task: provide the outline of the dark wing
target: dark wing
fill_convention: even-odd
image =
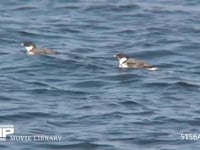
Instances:
[[[44,49],[46,55],[47,54],[58,54],[58,52],[56,51],[51,50],[47,49]]]
[[[129,67],[132,68],[152,68],[153,66],[149,64],[139,60],[129,60],[126,62]]]
[[[58,54],[58,52],[48,49],[36,49],[35,55],[36,54],[42,54],[40,55],[45,54]]]

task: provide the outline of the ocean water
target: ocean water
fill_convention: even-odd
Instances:
[[[52,136],[57,135],[62,137],[60,141],[8,141],[0,141],[0,150],[44,150],[48,149],[57,150],[173,150],[192,150],[200,148],[200,138],[193,137],[200,135],[200,13],[200,4],[198,0],[153,0],[149,1],[133,0],[50,0],[33,1],[10,0],[0,2],[0,88],[0,125],[14,125],[15,130],[13,136],[32,136],[39,135]],[[158,71],[118,69],[118,61],[112,56],[120,52],[125,53],[135,58],[144,60],[158,67]],[[32,41],[39,47],[49,48],[60,52],[60,55],[36,56],[26,56],[24,48],[19,44],[24,41]]]

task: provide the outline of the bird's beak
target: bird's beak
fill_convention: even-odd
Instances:
[[[113,55],[113,57],[116,57],[116,55]]]
[[[24,43],[21,43],[21,46],[24,46]]]

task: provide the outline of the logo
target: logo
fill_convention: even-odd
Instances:
[[[58,135],[13,135],[15,130],[14,129],[14,125],[0,125],[0,141],[26,141],[43,142],[57,142],[61,141],[62,137]]]
[[[0,125],[0,141],[6,141],[6,139],[7,135],[14,134],[14,125]]]

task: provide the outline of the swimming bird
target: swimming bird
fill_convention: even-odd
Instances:
[[[129,68],[136,69],[143,68],[153,71],[158,69],[152,65],[140,60],[135,59],[131,58],[130,58],[126,55],[121,53],[113,56],[116,57],[119,61],[119,68]]]
[[[39,55],[54,54],[59,54],[57,53],[59,52],[48,49],[40,49],[36,48],[36,45],[34,43],[30,42],[25,42],[20,45],[23,46],[24,46],[27,51],[26,54],[31,55]]]

